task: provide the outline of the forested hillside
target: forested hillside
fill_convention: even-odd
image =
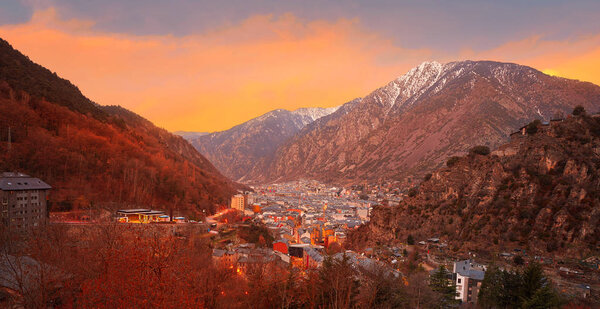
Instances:
[[[6,41],[0,41],[0,170],[20,171],[42,179],[51,185],[50,204],[52,210],[67,210],[81,208],[140,206],[164,209],[181,209],[192,213],[203,210],[213,211],[220,204],[225,204],[238,185],[223,176],[183,138],[173,135],[130,111],[117,106],[100,106],[90,101],[72,84],[31,61],[14,49]]]

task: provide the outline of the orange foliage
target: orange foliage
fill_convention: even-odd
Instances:
[[[219,174],[213,166],[182,139],[154,126],[149,122],[134,114],[118,107],[105,107],[102,111],[108,113],[107,119],[82,114],[42,99],[32,98],[26,93],[17,93],[4,83],[0,83],[0,170],[12,170],[24,172],[42,179],[51,185],[50,205],[52,210],[67,210],[100,206],[119,207],[125,205],[137,205],[162,209],[177,209],[197,213],[203,209],[213,213],[217,204],[225,204],[232,193],[234,184]],[[10,151],[8,143],[8,130],[9,126],[11,134]]]

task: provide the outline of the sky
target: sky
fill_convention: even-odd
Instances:
[[[291,110],[302,107],[332,107],[366,95],[424,61],[489,60],[512,62],[530,66],[549,74],[600,84],[600,1],[510,0],[499,1],[419,0],[408,1],[376,0],[363,1],[285,0],[235,0],[231,1],[175,0],[1,0],[0,5],[0,36],[31,59],[74,83],[92,100],[103,105],[120,105],[137,113],[166,129],[205,132],[224,130],[274,109],[283,108]]]

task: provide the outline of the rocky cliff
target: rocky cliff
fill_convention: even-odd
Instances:
[[[599,249],[600,242],[600,116],[579,115],[545,125],[538,122],[531,124],[527,130],[530,134],[513,136],[512,141],[488,155],[481,155],[475,151],[465,156],[448,160],[449,167],[436,170],[411,191],[398,207],[376,206],[372,213],[370,223],[350,234],[351,244],[361,246],[378,242],[389,243],[406,241],[408,235],[413,235],[417,240],[438,237],[448,242],[452,250],[500,251],[515,247],[523,247],[543,254],[547,252],[575,256]]]

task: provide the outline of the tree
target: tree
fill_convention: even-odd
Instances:
[[[538,119],[537,119],[533,121],[526,126],[526,133],[530,135],[534,135],[538,131],[538,127],[541,123],[542,122]]]
[[[587,112],[586,111],[584,107],[580,105],[578,105],[573,109],[572,113],[574,116],[578,116],[583,115]]]
[[[449,158],[446,163],[447,167],[451,167],[455,165],[460,159],[461,158],[457,156],[453,156]]]
[[[490,154],[490,150],[489,147],[480,145],[479,146],[475,146],[470,149],[469,152],[470,154],[474,154],[483,155],[485,156]]]
[[[408,299],[409,304],[408,308],[431,308],[436,306],[438,299],[439,295],[437,293],[433,292],[427,282],[427,274],[422,271],[411,274],[408,278],[407,285],[408,285],[407,289]]]
[[[361,269],[362,278],[358,303],[360,308],[398,308],[406,306],[408,299],[402,277],[389,271],[385,266],[375,265],[369,269]]]
[[[357,272],[353,267],[347,255],[343,254],[340,259],[329,256],[325,259],[321,268],[318,272],[319,281],[318,285],[320,292],[319,299],[320,307],[331,308],[352,308],[356,306],[356,300],[359,290],[359,282],[357,278]]]
[[[413,187],[409,189],[408,194],[409,197],[415,197],[418,193],[418,189],[415,187]]]
[[[407,244],[410,245],[414,245],[415,241],[414,240],[414,236],[413,238],[412,234],[409,234],[407,238]]]
[[[523,265],[524,263],[524,259],[520,255],[516,255],[513,259],[513,263],[516,265]]]
[[[459,303],[455,296],[457,296],[456,287],[453,281],[449,278],[450,274],[444,265],[440,265],[438,269],[432,274],[429,280],[429,285],[433,291],[440,295],[439,302],[439,308],[447,308]]]
[[[501,270],[493,266],[487,270],[479,293],[479,305],[485,308],[558,308],[562,305],[562,301],[557,293],[545,275],[540,265],[536,263],[532,263],[520,272],[514,272]]]
[[[478,304],[484,308],[516,308],[519,306],[518,289],[519,291],[520,282],[518,274],[506,271],[501,271],[495,266],[491,266],[486,272],[478,296]]]

